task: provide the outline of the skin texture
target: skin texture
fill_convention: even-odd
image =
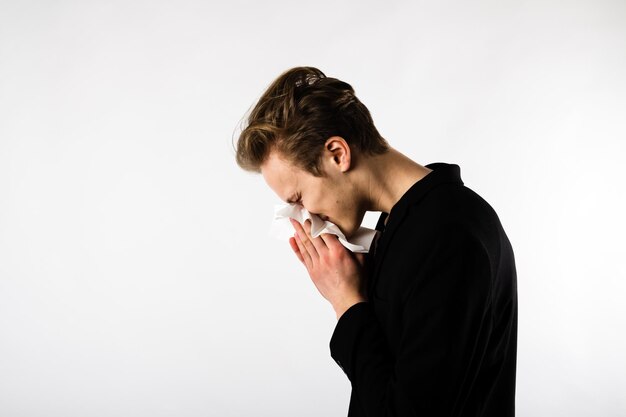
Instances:
[[[366,211],[383,211],[389,213],[392,207],[411,186],[431,171],[393,149],[381,155],[365,156],[353,151],[344,139],[335,135],[326,141],[320,162],[324,176],[316,177],[296,166],[273,149],[261,167],[261,172],[267,184],[283,201],[302,204],[308,211],[336,224],[349,239],[360,226]],[[310,224],[306,221],[304,227],[292,220],[295,232],[289,243],[295,254],[306,268],[309,275],[321,295],[331,303],[339,319],[346,310],[358,302],[367,301],[361,284],[366,272],[363,267],[365,256],[361,254],[354,254],[343,246],[334,235],[323,234],[313,239],[310,234]]]
[[[294,237],[290,239],[290,245],[300,261],[304,264],[313,282],[321,295],[329,301],[335,310],[338,319],[351,306],[366,299],[365,295],[361,293],[360,286],[363,274],[364,254],[353,254],[340,243],[335,235],[327,234],[322,234],[316,238],[312,238],[310,234],[310,220],[305,221],[304,229],[297,221],[290,219],[296,231]]]

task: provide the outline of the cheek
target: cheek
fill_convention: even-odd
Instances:
[[[330,205],[327,201],[319,200],[312,204],[310,209],[308,210],[311,212],[323,215],[332,217],[334,212],[336,214],[336,210],[331,203]]]
[[[310,212],[324,215],[342,222],[351,222],[354,215],[350,199],[345,197],[345,191],[336,188],[331,184],[315,184],[318,186],[312,188],[316,189],[315,193],[308,194],[305,201],[306,207]]]
[[[335,199],[332,193],[332,190],[328,190],[321,186],[311,187],[311,191],[308,192],[303,202],[307,206],[305,206],[310,212],[320,214],[329,215],[328,212],[334,209],[334,205]],[[312,191],[313,188],[316,191]]]

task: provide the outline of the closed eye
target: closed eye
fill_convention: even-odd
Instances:
[[[302,199],[300,194],[298,194],[293,198],[291,198],[287,200],[287,203],[291,204],[302,205]]]

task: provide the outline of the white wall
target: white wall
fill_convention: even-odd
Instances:
[[[274,202],[279,201],[259,176],[242,172],[235,164],[231,141],[242,116],[279,72],[296,65],[312,65],[351,84],[372,113],[379,129],[393,146],[423,164],[440,161],[460,164],[463,181],[495,207],[515,249],[519,279],[518,416],[625,416],[626,350],[624,178],[626,94],[626,4],[621,1],[390,1],[246,2],[168,1],[0,1],[0,416],[59,416],[345,416],[351,385],[330,356],[328,344],[336,322],[332,308],[319,294],[286,243],[267,237]]]

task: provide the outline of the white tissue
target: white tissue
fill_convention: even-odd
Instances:
[[[329,233],[337,236],[341,244],[353,252],[360,253],[367,253],[376,234],[376,231],[365,227],[360,227],[351,238],[349,242],[339,228],[334,224],[328,221],[323,221],[319,216],[309,213],[302,205],[288,204],[275,205],[274,218],[270,231],[270,236],[275,237],[279,239],[286,240],[294,236],[295,231],[288,218],[294,219],[303,225],[306,219],[311,219],[311,236],[314,238],[323,233]]]

